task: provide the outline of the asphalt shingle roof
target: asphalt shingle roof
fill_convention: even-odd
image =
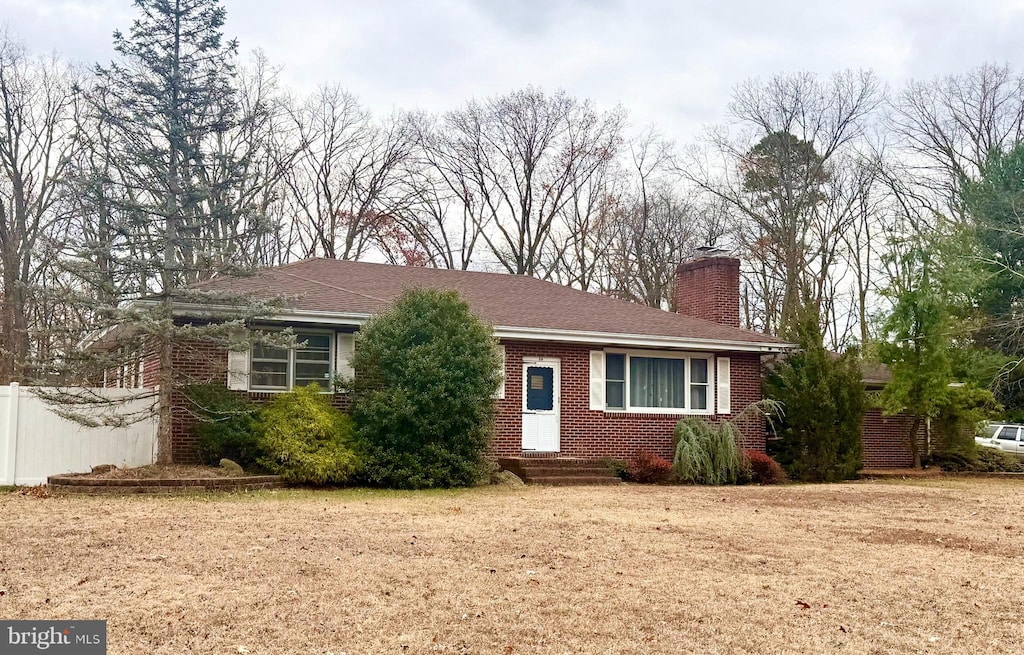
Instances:
[[[775,337],[578,290],[530,277],[506,274],[413,267],[315,258],[261,271],[253,277],[218,278],[195,286],[197,290],[284,297],[293,309],[306,311],[374,314],[386,308],[405,290],[416,287],[455,290],[465,298],[474,312],[497,327],[594,332],[778,345],[784,343]]]

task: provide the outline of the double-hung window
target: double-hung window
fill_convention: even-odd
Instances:
[[[611,410],[693,413],[711,413],[711,355],[635,352],[604,352],[604,409]]]
[[[333,334],[326,332],[296,332],[295,338],[298,345],[294,348],[280,348],[259,344],[253,346],[251,355],[250,378],[250,389],[255,390],[279,391],[316,384],[326,391],[332,389],[332,348]]]

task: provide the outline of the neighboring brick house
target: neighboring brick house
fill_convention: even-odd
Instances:
[[[913,417],[905,413],[888,416],[883,415],[882,410],[874,403],[869,402],[862,425],[862,457],[863,469],[913,468],[913,462],[909,436],[913,425]],[[864,363],[862,367],[863,382],[869,397],[877,395],[891,380],[891,372],[884,364]],[[918,435],[921,453],[928,453],[927,434],[927,427],[923,425]]]
[[[319,383],[330,393],[332,377],[357,375],[349,365],[356,330],[371,316],[388,307],[404,290],[418,287],[457,290],[478,316],[491,324],[504,352],[505,380],[498,394],[496,428],[490,454],[500,457],[540,454],[579,457],[628,457],[643,449],[669,458],[674,424],[684,415],[698,415],[714,421],[733,416],[761,398],[761,356],[787,348],[781,339],[739,328],[739,261],[712,253],[677,267],[676,314],[566,287],[527,276],[397,266],[325,259],[310,259],[262,271],[254,277],[217,279],[196,286],[210,292],[249,293],[285,298],[289,308],[250,327],[266,330],[290,326],[304,345],[293,350],[256,346],[245,352],[228,352],[200,343],[183,344],[175,350],[176,369],[196,381],[221,383],[260,402],[300,384]],[[174,404],[173,460],[194,460],[193,420],[181,401]],[[754,415],[741,425],[744,447],[764,450],[764,421]],[[152,360],[136,375],[147,381],[157,379]],[[331,402],[344,410],[350,402],[346,393],[334,393]],[[183,307],[177,310],[184,321],[203,312]]]

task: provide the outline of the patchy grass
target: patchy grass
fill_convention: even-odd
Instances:
[[[108,618],[110,654],[159,653],[311,653],[1018,653],[1024,638],[1019,612],[1024,560],[1024,484],[1006,481],[941,479],[814,486],[716,488],[670,487],[475,489],[455,492],[289,491],[179,498],[39,498],[10,494],[0,497],[0,616],[7,618]]]

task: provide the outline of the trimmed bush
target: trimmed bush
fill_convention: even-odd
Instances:
[[[951,472],[960,472],[976,470],[978,465],[977,452],[972,456],[957,452],[940,452],[922,458],[924,464],[936,467],[944,471]]]
[[[664,482],[672,471],[672,463],[665,459],[647,451],[638,451],[629,461],[624,472],[627,480],[639,483],[650,484]]]
[[[188,387],[185,392],[191,410],[200,419],[193,430],[197,441],[197,453],[203,464],[216,466],[222,458],[230,459],[248,469],[256,464],[260,454],[257,433],[257,407],[247,399],[230,391],[222,385],[207,384]]]
[[[351,362],[357,373],[354,381],[355,401],[353,413],[358,429],[358,450],[362,464],[360,479],[368,485],[396,488],[454,487],[472,485],[486,473],[484,454],[492,433],[496,391],[501,378],[501,358],[490,328],[471,313],[467,303],[454,292],[416,289],[405,292],[391,309],[371,319],[357,332],[355,354]]]
[[[769,485],[782,484],[788,481],[788,477],[781,465],[768,455],[759,451],[749,449],[744,451],[745,456],[748,461],[750,481],[755,484]]]
[[[977,460],[972,470],[983,472],[1012,472],[1017,473],[1024,472],[1024,462],[1016,455],[997,449],[985,447],[978,447]]]
[[[262,453],[258,461],[260,465],[290,482],[315,485],[340,484],[349,480],[357,468],[358,461],[352,447],[355,427],[349,417],[330,405],[319,386],[312,384],[288,393],[281,394],[259,410],[259,443]]]
[[[736,484],[743,479],[746,468],[746,462],[743,454],[737,446],[735,427],[729,422],[714,424],[696,417],[687,417],[678,422],[674,431],[674,458],[671,471],[679,482],[714,485]]]
[[[628,480],[628,473],[627,475],[628,464],[625,460],[614,458],[605,458],[600,461],[612,471],[614,475],[624,480]]]
[[[995,418],[1000,414],[1001,408],[990,391],[969,384],[958,387],[950,387],[937,402],[938,414],[932,419],[933,440],[936,452],[932,454],[931,460],[934,465],[943,466],[935,460],[945,461],[949,465],[956,465],[956,461],[961,459],[967,461],[965,470],[970,470],[971,466],[977,463],[977,453],[979,449],[974,438],[975,434],[984,422]]]

